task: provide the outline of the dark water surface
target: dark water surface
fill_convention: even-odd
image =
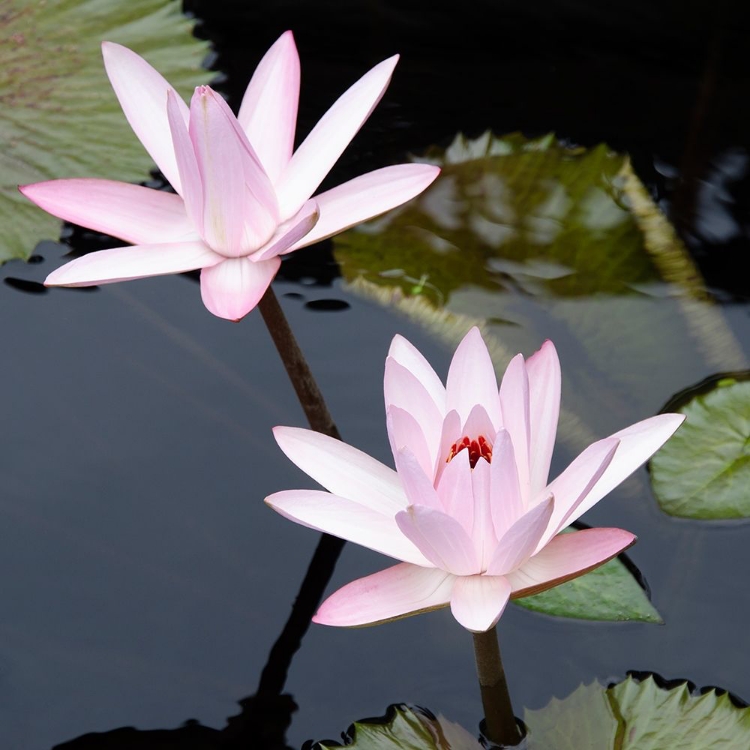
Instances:
[[[277,449],[269,433],[272,425],[305,423],[258,312],[234,326],[205,312],[193,279],[173,276],[87,290],[42,290],[38,285],[69,248],[44,242],[36,264],[9,263],[1,269],[0,318],[4,324],[2,492],[0,496],[0,722],[3,750],[35,750],[118,727],[174,729],[190,718],[219,729],[239,710],[236,702],[254,693],[269,650],[283,625],[318,538],[267,509],[261,499],[276,490],[312,485]],[[631,154],[638,174],[678,227],[746,353],[749,332],[747,275],[738,272],[748,255],[750,109],[748,104],[747,15],[732,4],[629,3],[604,11],[594,2],[420,4],[416,3],[251,3],[193,1],[188,4],[217,48],[213,68],[227,75],[220,87],[235,105],[257,60],[284,29],[294,29],[302,59],[303,88],[299,130],[304,135],[331,101],[372,64],[398,51],[403,57],[387,95],[333,173],[330,184],[452,139],[456,132],[548,132],[583,146],[604,142]],[[539,707],[593,679],[620,679],[629,668],[720,686],[750,700],[750,654],[747,648],[750,525],[670,520],[655,507],[643,470],[585,517],[593,525],[622,526],[640,537],[630,557],[645,575],[666,625],[598,624],[553,619],[510,607],[498,627],[516,709]],[[416,702],[474,729],[481,715],[470,638],[446,610],[374,628],[343,630],[312,626],[285,684],[298,706],[286,739],[293,748],[310,738],[336,737],[353,720],[382,713],[390,702]],[[346,441],[389,462],[382,401],[382,365],[392,336],[400,331],[445,375],[452,350],[400,315],[345,290],[325,244],[287,261],[275,286]],[[676,392],[715,372],[698,358],[657,375],[658,387],[636,399],[655,411]],[[375,553],[347,546],[329,589],[388,564]],[[564,373],[576,369],[577,353],[558,340]],[[76,230],[75,248],[109,243]],[[609,432],[625,426],[619,416],[597,415]],[[565,448],[555,454],[553,475],[571,458]],[[526,355],[542,342],[528,335]],[[628,424],[651,414],[646,411],[629,414]],[[586,401],[563,390],[563,400]]]

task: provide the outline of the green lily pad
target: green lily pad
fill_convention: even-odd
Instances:
[[[649,599],[647,593],[624,564],[616,558],[584,575],[536,595],[514,600],[514,603],[530,610],[554,616],[599,621],[638,621],[662,624],[663,620]]]
[[[686,681],[671,688],[660,687],[651,675],[641,680],[628,676],[624,681],[608,687],[596,682],[581,686],[563,700],[554,698],[542,709],[524,711],[524,721],[529,731],[523,746],[529,750],[690,750],[735,750],[750,747],[750,708],[737,707],[726,693],[712,689],[697,695]],[[355,722],[347,734],[345,747],[358,750],[479,750],[482,746],[469,731],[447,720],[404,705],[390,706],[385,718]],[[343,745],[323,742],[315,745],[313,750],[332,750]]]
[[[466,729],[441,717],[429,716],[420,710],[403,704],[389,707],[387,714],[381,719],[373,719],[354,723],[347,733],[346,747],[352,750],[482,750],[482,745]],[[338,743],[319,742],[314,745],[314,750],[332,750],[343,746]]]
[[[153,162],[129,127],[106,76],[100,52],[101,41],[108,40],[124,44],[145,57],[183,94],[208,81],[211,74],[200,68],[208,46],[191,35],[193,23],[182,14],[178,0],[131,0],[119,3],[108,0],[71,0],[67,2],[29,2],[25,0],[4,0],[0,17],[0,136],[0,223],[3,227],[0,262],[13,258],[27,259],[40,239],[59,239],[60,222],[32,205],[16,190],[18,185],[42,180],[67,177],[100,177],[135,182],[147,179]]]
[[[663,750],[677,748],[681,750],[730,749],[750,747],[750,709],[735,706],[727,694],[711,689],[701,695],[694,694],[686,682],[670,689],[660,688],[652,676],[640,681],[631,677],[609,688],[596,683],[578,688],[572,695],[562,700],[553,699],[546,707],[536,711],[525,711],[524,719],[531,732],[527,740],[529,750],[578,750],[583,747],[601,750]]]
[[[661,508],[670,515],[698,519],[729,519],[750,517],[750,380],[733,377],[725,377],[718,380],[709,391],[699,393],[677,409],[688,417],[675,436],[652,458],[650,466],[653,491]]]

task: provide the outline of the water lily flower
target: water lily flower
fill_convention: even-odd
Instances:
[[[281,515],[305,526],[343,538],[400,560],[399,564],[344,586],[321,605],[313,621],[336,626],[358,626],[378,623],[449,605],[459,623],[472,632],[483,632],[495,626],[509,599],[535,594],[584,574],[612,558],[635,541],[634,535],[618,528],[597,528],[560,533],[639,467],[670,437],[684,419],[680,414],[663,414],[641,421],[589,446],[551,483],[548,478],[559,413],[561,378],[557,352],[549,340],[526,362],[520,353],[508,365],[499,389],[490,357],[478,328],[467,333],[454,354],[445,386],[419,351],[401,336],[395,336],[386,361],[384,387],[388,430],[396,471],[355,448],[312,431],[280,426],[273,431],[280,447],[293,462],[327,490],[284,490],[265,499]]]
[[[393,208],[416,196],[434,180],[440,170],[430,165],[403,164],[372,171],[310,198],[378,103],[389,83],[398,55],[376,65],[337,100],[294,152],[301,65],[291,31],[284,33],[264,56],[250,81],[237,118],[219,95],[206,85],[197,88],[188,107],[164,78],[136,53],[115,43],[104,42],[102,48],[106,71],[130,125],[177,194],[101,179],[62,179],[21,186],[21,191],[38,206],[61,219],[117,237],[136,246],[103,250],[77,259],[52,272],[45,282],[48,286],[86,286],[201,269],[201,294],[206,307],[217,316],[237,321],[255,307],[280,267],[280,256],[328,237]]]

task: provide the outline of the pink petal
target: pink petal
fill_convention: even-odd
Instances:
[[[402,336],[398,334],[393,338],[387,358],[394,360],[411,372],[427,391],[441,414],[445,414],[445,388],[440,379],[424,356],[407,340]]]
[[[472,470],[470,466],[468,451],[464,450],[459,453],[450,461],[446,464],[437,486],[438,495],[443,509],[447,514],[459,520],[467,534],[471,534],[473,529],[473,523],[474,505],[471,499],[473,495],[472,480]]]
[[[413,453],[407,448],[402,448],[394,454],[396,468],[409,504],[423,505],[438,510],[443,509],[433,484],[432,475],[428,476]]]
[[[620,440],[620,444],[612,461],[603,475],[576,510],[568,519],[568,523],[572,523],[618,485],[654,454],[672,435],[686,418],[682,414],[661,414],[639,422],[610,436],[611,438]]]
[[[431,474],[436,460],[443,420],[442,412],[429,391],[418,377],[410,370],[391,357],[386,358],[384,381],[384,392],[386,413],[394,406],[409,412],[419,425],[429,450]],[[403,447],[404,443],[399,443],[398,435],[395,435],[397,447]]]
[[[489,353],[478,328],[473,327],[466,335],[458,346],[451,363],[446,385],[446,411],[456,410],[464,423],[475,405],[481,404],[485,409],[497,431],[503,426],[498,395],[497,381]]]
[[[420,426],[411,414],[403,409],[393,406],[387,411],[387,429],[391,448],[395,461],[400,450],[406,447],[416,459],[424,474],[429,478],[433,477],[434,471],[434,456],[428,448],[424,435]]]
[[[258,303],[275,276],[280,266],[280,260],[276,258],[255,263],[248,258],[229,258],[210,268],[204,268],[201,274],[201,292],[203,303],[210,312],[219,317],[234,321],[238,321],[250,312]]]
[[[334,494],[350,498],[382,514],[392,517],[408,504],[396,472],[365,453],[340,441],[311,430],[289,427],[275,427],[273,432],[278,445],[290,460],[313,479]]]
[[[141,278],[183,272],[207,267],[222,262],[222,257],[212,252],[203,242],[185,242],[168,244],[131,246],[98,251],[73,260],[50,274],[45,281],[45,286],[91,286]]]
[[[303,237],[314,228],[319,219],[319,210],[316,201],[311,200],[304,204],[296,215],[279,226],[266,245],[262,247],[251,256],[254,261],[263,260],[283,254],[291,252],[293,247],[299,238]]]
[[[637,539],[634,535],[624,530],[613,528],[595,528],[557,535],[538,553],[517,570],[507,576],[513,588],[513,598],[533,595],[580,576],[606,562],[634,543]]]
[[[434,566],[456,575],[470,575],[479,571],[478,563],[471,540],[459,522],[439,510],[417,505],[397,513],[395,519],[399,529],[420,551]]]
[[[497,431],[497,429],[493,423],[483,405],[479,403],[472,408],[461,430],[463,436],[467,436],[472,439],[476,439],[480,436],[484,437],[487,441],[491,445]]]
[[[203,187],[203,238],[212,248],[228,257],[241,257],[260,247],[269,240],[275,228],[275,223],[261,205],[258,221],[246,221],[245,204],[246,191],[243,164],[243,149],[227,116],[219,102],[221,98],[205,85],[197,88],[191,102],[189,131]]]
[[[188,127],[183,118],[182,109],[184,102],[171,90],[167,96],[166,105],[167,117],[174,150],[174,155],[179,173],[186,213],[200,235],[203,236],[204,226],[204,215],[203,206],[204,202],[203,187],[193,145],[188,132]]]
[[[309,528],[338,537],[399,560],[429,567],[431,563],[400,530],[393,516],[388,516],[347,498],[317,490],[293,490],[276,493],[266,497],[265,501],[268,505],[286,518]]]
[[[282,219],[292,215],[311,196],[379,102],[389,82],[399,56],[395,56],[378,64],[342,95],[320,120],[294,154],[276,186]]]
[[[547,483],[549,471],[556,435],[559,413],[561,393],[561,376],[559,359],[553,343],[547,339],[540,349],[525,362],[529,380],[530,424],[530,445],[534,446],[530,458],[530,494],[532,498],[542,492]]]
[[[294,249],[307,246],[327,238],[397,207],[417,196],[435,180],[440,171],[438,167],[424,164],[404,164],[384,168],[362,175],[316,196],[321,210],[321,220],[312,232],[297,243]]]
[[[620,442],[614,438],[606,438],[587,447],[544,491],[545,495],[552,493],[555,497],[555,508],[546,533],[539,542],[538,550],[566,526],[581,515],[578,511],[582,503],[585,503],[592,489],[611,463],[619,448]]]
[[[504,575],[510,573],[529,558],[534,552],[539,541],[547,529],[554,506],[554,498],[550,495],[546,500],[539,503],[515,522],[499,540],[486,572],[490,575]]]
[[[100,179],[85,178],[55,180],[26,185],[19,188],[24,195],[45,211],[63,220],[137,244],[155,244],[199,239],[194,227],[187,217],[183,201],[178,195],[126,183]]]
[[[439,482],[443,472],[449,463],[449,458],[453,444],[463,437],[461,430],[461,419],[457,411],[453,410],[448,413],[443,421],[438,452],[438,458],[436,464],[436,470],[435,483]]]
[[[292,32],[287,30],[272,46],[259,63],[246,90],[238,115],[238,119],[272,182],[277,181],[290,160],[293,150],[300,85],[300,63]]]
[[[186,126],[189,118],[189,110],[168,82],[140,56],[119,44],[104,42],[101,47],[107,73],[127,119],[133,130],[166,178],[178,194],[182,194],[182,187],[176,162],[166,109],[167,95],[171,91],[178,102],[180,114]]]
[[[503,377],[499,391],[501,404],[503,425],[510,435],[513,445],[521,493],[527,505],[531,497],[529,468],[530,464],[530,416],[529,383],[528,376],[523,357],[519,354],[512,359],[507,368]]]
[[[472,632],[485,632],[495,626],[499,620],[508,602],[511,592],[511,585],[504,577],[498,576],[474,575],[455,579],[450,601],[452,614],[461,625]]]
[[[491,484],[491,475],[490,466],[484,459],[480,458],[471,473],[472,493],[465,501],[467,505],[473,501],[473,523],[471,535],[482,570],[486,569],[497,544],[497,539],[492,521],[491,509],[492,499],[490,494]],[[459,521],[465,522],[464,514],[458,514]]]
[[[441,570],[406,564],[400,564],[351,583],[338,590],[323,603],[312,620],[320,624],[350,627],[376,624],[443,607],[448,604],[454,580],[453,576]]]
[[[491,512],[496,538],[500,539],[513,524],[525,513],[526,509],[521,494],[512,442],[507,430],[500,430],[494,440],[491,467]]]

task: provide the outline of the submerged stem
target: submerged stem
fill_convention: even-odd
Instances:
[[[516,746],[521,742],[522,738],[514,715],[500,653],[496,630],[493,626],[489,631],[473,634],[475,656],[485,719],[486,737],[495,744],[501,746]]]

